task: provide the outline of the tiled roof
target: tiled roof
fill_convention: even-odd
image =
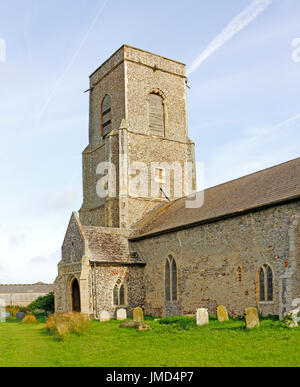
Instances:
[[[171,203],[161,205],[150,213],[147,217],[135,225],[131,240],[139,238],[143,238],[176,229],[207,222],[244,213],[258,208],[272,205],[289,200],[300,200],[300,158],[260,171],[238,179],[204,190],[204,204],[201,208],[191,209],[186,208],[186,198],[180,199]]]
[[[4,285],[0,285],[0,294],[9,294],[26,293],[30,293],[47,294],[54,291],[54,285],[52,284],[36,283],[38,284],[20,284]]]
[[[88,243],[88,247],[92,256],[91,262],[125,264],[144,264],[144,262],[136,251],[133,250],[128,239],[129,233],[120,229],[96,227],[90,226],[83,226],[82,229],[85,237]]]

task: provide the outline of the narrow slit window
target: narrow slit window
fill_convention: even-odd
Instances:
[[[165,269],[165,291],[166,301],[170,302],[174,301],[177,301],[178,296],[177,285],[177,266],[175,261],[173,257],[171,256],[167,258]]]

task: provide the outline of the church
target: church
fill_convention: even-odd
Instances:
[[[163,316],[194,314],[197,308],[208,308],[211,314],[215,314],[217,305],[225,305],[231,316],[241,316],[247,307],[257,307],[262,315],[283,315],[292,309],[294,300],[300,298],[300,158],[282,164],[196,193],[196,176],[194,144],[188,135],[186,91],[187,83],[185,64],[124,45],[90,76],[89,144],[83,152],[83,203],[79,213],[72,214],[62,247],[62,254],[55,283],[56,312],[80,312],[96,320],[105,309],[114,319],[118,309],[125,308],[130,316],[135,307],[142,307],[146,315]]]

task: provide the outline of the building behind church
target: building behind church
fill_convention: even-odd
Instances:
[[[300,158],[206,190],[203,205],[197,204],[201,195],[191,196],[196,188],[194,144],[188,136],[186,93],[186,73],[184,64],[128,46],[123,46],[90,76],[90,110],[89,143],[83,154],[83,203],[79,213],[73,213],[64,239],[55,287],[56,312],[78,311],[98,319],[101,311],[107,309],[113,318],[119,308],[126,308],[129,315],[136,306],[143,307],[146,314],[156,316],[193,314],[197,308],[206,307],[214,314],[217,305],[225,304],[232,316],[242,315],[245,308],[252,306],[257,307],[263,315],[283,315],[292,308],[292,302],[300,296]]]

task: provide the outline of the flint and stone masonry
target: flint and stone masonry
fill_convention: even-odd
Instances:
[[[132,197],[127,187],[133,173],[127,167],[134,162],[143,162],[150,169],[151,163],[178,163],[183,167],[186,162],[194,165],[190,176],[192,193],[196,187],[194,143],[188,138],[185,64],[127,46],[123,46],[90,76],[90,110],[89,143],[83,154],[83,204],[78,214],[73,212],[65,238],[55,286],[56,312],[80,311],[93,318],[100,318],[101,311],[106,310],[115,319],[119,309],[125,309],[130,317],[137,306],[143,308],[145,315],[160,316],[194,314],[198,308],[206,308],[214,314],[218,305],[225,305],[230,316],[243,315],[245,309],[255,307],[264,315],[272,314],[282,316],[292,309],[292,301],[300,296],[300,158],[206,190],[204,194],[204,206],[196,209],[185,208],[186,199],[175,198],[175,182],[171,183],[170,198],[160,193],[155,197],[148,196]],[[102,198],[97,194],[97,184],[101,176],[97,175],[97,165],[108,161],[116,167],[116,197]],[[176,264],[170,273],[166,265],[170,256]],[[103,112],[104,98],[111,103],[110,108]],[[103,130],[110,117],[108,134]],[[150,188],[152,177],[149,173],[148,184]],[[262,279],[263,269],[269,275]],[[158,104],[150,107],[152,99]],[[158,131],[153,131],[157,123]]]

